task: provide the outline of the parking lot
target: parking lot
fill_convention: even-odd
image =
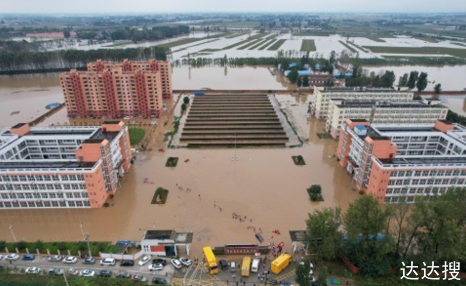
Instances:
[[[6,260],[4,255],[0,261],[0,265],[7,267],[16,267],[17,272],[21,272],[29,267],[39,267],[41,270],[39,274],[42,275],[49,275],[49,269],[54,268],[62,268],[67,276],[71,276],[70,269],[74,269],[78,276],[82,270],[88,270],[95,271],[95,276],[102,270],[112,270],[112,277],[116,277],[117,273],[121,270],[128,272],[132,277],[136,275],[142,275],[147,279],[147,283],[150,284],[154,276],[166,279],[170,285],[175,270],[170,261],[170,259],[165,259],[167,263],[162,270],[156,271],[149,271],[148,268],[151,263],[150,261],[143,266],[139,266],[137,261],[134,262],[134,266],[120,266],[120,262],[117,260],[114,266],[100,266],[100,259],[95,259],[95,264],[83,264],[83,259],[79,259],[75,264],[66,264],[62,261],[56,262],[52,262],[48,260],[48,256],[35,256],[35,259],[31,261],[26,261],[22,260],[22,256],[17,260],[12,261]],[[32,274],[24,274],[28,276]]]

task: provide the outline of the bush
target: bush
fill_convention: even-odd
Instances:
[[[57,245],[56,244],[58,250],[62,251],[66,250],[67,246],[65,242],[58,242]]]
[[[183,112],[185,112],[187,108],[187,106],[184,102],[181,106],[182,113]]]
[[[359,193],[360,195],[364,195],[366,193],[364,191],[360,190]]]
[[[107,202],[103,204],[103,207],[109,207],[109,202],[108,204]]]
[[[168,196],[168,193],[169,191],[161,187],[160,187],[155,191],[151,204],[165,204]]]
[[[20,241],[15,243],[14,242],[14,247],[21,251],[27,248],[27,243],[24,241]]]
[[[184,97],[183,100],[184,104],[189,104],[190,100],[188,96]]]
[[[292,156],[293,161],[295,165],[306,165],[306,164],[302,156],[300,155],[298,156]]]
[[[3,252],[5,248],[7,245],[6,241],[2,240],[1,242],[0,240],[0,252]]]
[[[176,157],[170,157],[167,159],[166,166],[167,167],[176,167],[177,165],[178,159],[180,158]]]
[[[44,243],[40,240],[36,241],[33,245],[33,250],[38,249],[39,249],[40,252],[43,252],[44,248]]]
[[[307,189],[307,191],[311,201],[323,201],[322,193],[321,195],[322,190],[320,185],[312,185],[311,187]]]

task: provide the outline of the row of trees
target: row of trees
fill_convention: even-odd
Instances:
[[[129,27],[121,28],[116,30],[111,33],[111,38],[114,40],[124,40],[141,41],[145,40],[148,41],[152,40],[156,40],[178,36],[184,34],[189,34],[190,31],[189,26],[181,25],[177,26],[161,26],[150,28],[143,28],[142,30],[134,28],[130,29]]]
[[[401,86],[407,86],[411,89],[415,88],[419,91],[424,91],[428,84],[428,74],[424,72],[419,73],[418,71],[411,71],[410,74],[406,73],[402,76],[399,79],[398,85]]]
[[[328,208],[317,210],[310,214],[307,220],[306,242],[311,252],[317,255],[318,259],[330,261],[342,256],[346,257],[359,268],[361,274],[378,276],[388,274],[391,269],[399,269],[402,261],[407,262],[413,261],[417,265],[429,264],[433,261],[437,265],[443,265],[444,261],[459,261],[466,262],[466,210],[464,206],[466,202],[466,189],[453,189],[438,197],[431,197],[429,201],[425,199],[419,199],[414,205],[404,204],[398,204],[387,206],[382,206],[375,197],[369,195],[361,197],[351,204],[345,214],[338,208]]]
[[[43,52],[0,52],[0,73],[5,74],[11,74],[31,71],[40,72],[58,70],[64,70],[74,68],[84,68],[87,63],[99,59],[105,60],[120,61],[124,59],[137,60],[146,60],[154,58],[160,60],[166,60],[169,49],[161,47],[149,47],[147,48],[108,49],[87,50],[89,51],[77,50],[66,50]]]
[[[346,79],[346,86],[352,87],[359,86],[382,87],[393,87],[396,78],[393,71],[386,71],[381,74],[376,74],[374,71],[369,74],[365,74],[361,72],[356,66],[353,71],[353,77]]]

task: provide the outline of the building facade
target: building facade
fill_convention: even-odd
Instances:
[[[0,130],[0,209],[43,208],[101,208],[108,197],[117,191],[120,178],[131,168],[131,148],[128,129],[122,122],[104,122],[101,127],[38,127],[30,128],[28,124],[19,124],[9,129]]]
[[[382,203],[410,203],[415,201],[416,197],[423,196],[428,198],[440,196],[452,188],[466,188],[466,128],[460,125],[454,124],[438,119],[435,124],[371,124],[366,120],[353,120],[349,119],[342,128],[337,150],[337,156],[340,166],[346,168],[347,172],[352,175],[353,181],[358,189],[375,196]]]
[[[84,72],[73,70],[69,72],[60,74],[60,80],[69,117],[74,118],[109,118],[140,117],[147,118],[160,116],[163,111],[163,99],[172,99],[171,67],[169,62],[152,60],[147,62],[133,62],[125,60],[119,63],[99,61],[87,64],[88,71]]]
[[[314,89],[313,95],[314,99],[310,107],[310,112],[318,119],[328,119],[331,99],[351,100],[362,101],[374,101],[397,102],[404,102],[413,100],[414,93],[410,92],[399,91],[389,88],[370,88],[348,87],[327,87],[322,90]]]
[[[393,124],[398,123],[403,124],[408,123],[415,124],[417,123],[434,124],[438,119],[443,120],[447,118],[448,108],[442,105],[439,100],[433,99],[420,101],[400,102],[385,102],[363,101],[358,101],[335,99],[331,99],[326,124],[326,131],[330,133],[333,138],[337,139],[340,134],[340,129],[347,119],[355,118],[367,120],[374,124],[391,123]]]

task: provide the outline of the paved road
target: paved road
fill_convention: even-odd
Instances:
[[[101,259],[96,259],[96,264],[90,265],[82,264],[82,259],[78,259],[77,264],[66,264],[62,262],[52,262],[48,261],[48,257],[42,257],[36,256],[35,261],[28,261],[18,260],[11,263],[3,258],[0,262],[0,265],[11,267],[18,267],[18,270],[24,269],[28,267],[40,267],[43,274],[48,274],[48,270],[51,268],[63,268],[67,274],[70,268],[74,268],[79,270],[86,269],[97,271],[105,269],[111,270],[114,277],[119,270],[124,270],[133,275],[144,275],[147,279],[149,284],[154,276],[162,277],[171,282],[173,276],[175,271],[174,267],[170,263],[167,258],[167,264],[162,271],[154,271],[152,272],[148,270],[149,263],[141,267],[135,261],[135,266],[131,267],[121,267],[118,262],[113,266],[101,266],[99,263]]]

